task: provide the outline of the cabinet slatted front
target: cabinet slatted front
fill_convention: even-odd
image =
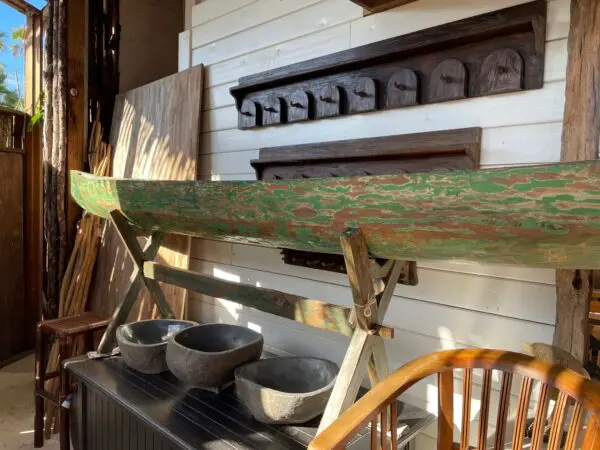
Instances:
[[[128,368],[120,358],[93,360],[76,358],[67,362],[67,368],[77,382],[77,389],[72,406],[73,436],[77,448],[81,450],[122,450],[237,449],[241,450],[252,449],[270,450],[281,449],[304,449],[315,436],[320,417],[307,424],[296,426],[269,426],[253,420],[230,388],[218,394],[198,389],[187,389],[170,372],[159,375],[145,375]],[[399,423],[408,425],[408,429],[398,441],[398,449],[405,448],[428,425],[435,419],[432,415],[415,407],[399,403]],[[354,450],[369,449],[369,430],[363,430],[348,448]]]

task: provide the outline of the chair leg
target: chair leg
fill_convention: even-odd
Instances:
[[[44,442],[44,398],[39,394],[44,388],[45,381],[46,349],[44,334],[39,327],[36,330],[35,366],[35,386],[34,390],[35,406],[34,431],[34,447],[39,448],[43,446]]]
[[[94,350],[94,331],[89,331],[85,333],[84,338],[84,343],[85,351],[89,352]]]
[[[69,381],[69,375],[63,364],[64,360],[68,359],[70,354],[70,339],[64,339],[59,342],[60,352],[60,383],[59,406],[60,446],[60,450],[70,450],[69,421],[69,410],[62,406],[69,393],[70,386]]]

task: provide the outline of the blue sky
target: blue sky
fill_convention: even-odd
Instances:
[[[10,35],[13,28],[16,28],[25,25],[25,16],[19,13],[12,8],[0,2],[0,32],[5,32],[8,36],[6,43],[7,47],[11,45]],[[21,81],[23,78],[23,61],[22,57],[18,58],[13,57],[9,49],[6,51],[0,53],[0,64],[4,65],[7,73],[9,73],[9,79],[11,87],[15,86],[14,72],[18,72]],[[43,0],[29,0],[30,3],[39,8],[43,7],[47,1]]]

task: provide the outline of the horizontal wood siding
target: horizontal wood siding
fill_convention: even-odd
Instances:
[[[569,0],[549,0],[544,89],[395,110],[250,131],[237,130],[237,113],[229,90],[240,77],[518,4],[524,0],[421,0],[382,13],[363,16],[363,9],[347,0],[206,0],[191,8],[191,30],[180,39],[180,70],[203,62],[206,67],[199,174],[202,179],[223,180],[256,179],[249,162],[258,156],[258,148],[479,126],[483,128],[481,162],[483,167],[559,162],[567,53],[566,49],[569,21]],[[554,328],[555,301],[554,270],[485,265],[463,262],[419,262],[419,286],[397,286],[385,324],[395,328],[396,338],[386,343],[391,369],[434,350],[473,346],[502,348],[521,351],[523,342],[551,342]],[[349,307],[352,295],[344,275],[282,264],[278,250],[195,239],[192,249],[192,269],[206,274],[320,299]],[[190,294],[190,315],[197,320],[243,324],[264,332],[266,344],[285,353],[318,356],[341,362],[349,340],[344,336],[275,317],[228,301]],[[407,395],[407,400],[437,412],[436,380],[419,382]],[[494,406],[498,401],[501,380],[494,378],[489,434],[493,438],[495,419]],[[417,449],[435,448],[436,428],[432,427],[417,441]],[[456,374],[455,425],[460,428],[460,374]],[[472,417],[477,418],[480,387],[474,386]],[[476,442],[477,425],[473,427],[471,445]],[[474,373],[475,384],[481,384],[481,374]],[[513,394],[517,393],[519,380],[513,381]]]

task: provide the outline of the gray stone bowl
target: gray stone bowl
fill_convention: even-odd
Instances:
[[[212,390],[218,390],[234,379],[233,371],[237,366],[256,360],[261,357],[263,346],[263,335],[246,327],[226,324],[203,324],[186,329],[178,333],[167,343],[166,360],[170,371],[178,378],[186,384]]]
[[[333,388],[339,370],[337,365],[330,361],[316,358],[288,357],[281,358],[277,357],[262,360],[239,367],[235,372],[235,379],[237,395],[256,419],[261,422],[271,424],[300,424],[308,421],[323,413]]]
[[[168,340],[175,334],[186,328],[197,325],[197,322],[178,320],[160,319],[158,320],[146,320],[123,325],[117,328],[116,337],[124,362],[128,366],[143,373],[150,374],[157,374],[168,370],[165,358],[166,349]]]

